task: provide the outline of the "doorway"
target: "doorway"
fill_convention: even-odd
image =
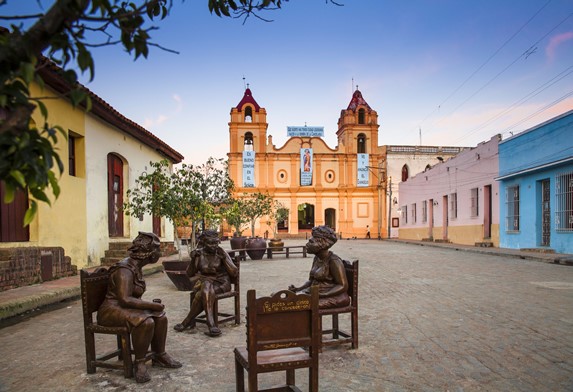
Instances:
[[[335,231],[336,231],[336,210],[333,208],[327,208],[325,211],[325,225],[329,227]]]
[[[114,154],[108,154],[108,221],[109,237],[123,237],[123,162],[120,157]]]
[[[298,231],[305,230],[309,230],[313,228],[315,224],[314,205],[305,203],[298,205]]]
[[[484,239],[491,239],[492,225],[492,189],[491,185],[485,185],[484,188],[484,234],[483,232]]]
[[[551,220],[550,213],[551,215],[550,198],[550,181],[547,179],[541,181],[541,210],[542,214],[541,237],[541,246],[550,246]]]

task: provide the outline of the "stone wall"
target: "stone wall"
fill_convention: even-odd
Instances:
[[[63,247],[22,247],[18,248],[6,248],[0,250],[0,292],[22,286],[30,285],[77,274],[77,267],[71,264],[71,258],[65,255]]]

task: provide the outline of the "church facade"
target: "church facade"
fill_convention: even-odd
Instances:
[[[289,127],[289,138],[283,146],[278,147],[273,144],[272,136],[268,134],[267,112],[253,97],[248,87],[238,105],[232,108],[229,129],[230,146],[228,154],[229,173],[236,186],[235,194],[238,198],[245,193],[260,192],[269,194],[289,210],[289,219],[280,224],[281,237],[305,237],[313,226],[327,225],[334,229],[341,238],[365,238],[369,233],[372,238],[388,238],[391,231],[399,226],[397,183],[404,178],[403,173],[437,163],[441,159],[453,156],[463,148],[457,147],[444,148],[431,147],[428,153],[416,146],[399,149],[399,154],[391,154],[396,148],[378,145],[379,122],[377,112],[367,103],[358,89],[353,94],[347,108],[342,110],[338,119],[337,146],[333,148],[324,143],[322,129],[314,127]],[[264,218],[256,224],[256,235],[265,236],[271,229]],[[392,180],[394,184],[395,194],[391,194]]]

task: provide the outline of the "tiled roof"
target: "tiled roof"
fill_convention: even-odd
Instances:
[[[100,97],[78,82],[79,87],[87,92],[91,99],[92,103],[92,107],[90,113],[94,115],[152,148],[174,163],[180,163],[185,157],[153,134],[135,122],[125,117]],[[44,57],[42,66],[39,67],[38,72],[46,84],[59,93],[64,94],[68,92],[71,88],[69,82],[65,80],[62,74],[62,69]]]

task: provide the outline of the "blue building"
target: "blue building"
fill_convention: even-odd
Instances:
[[[552,250],[558,253],[573,253],[573,110],[572,110],[518,134],[499,143],[499,161],[500,221],[500,247],[520,249],[541,249]]]

